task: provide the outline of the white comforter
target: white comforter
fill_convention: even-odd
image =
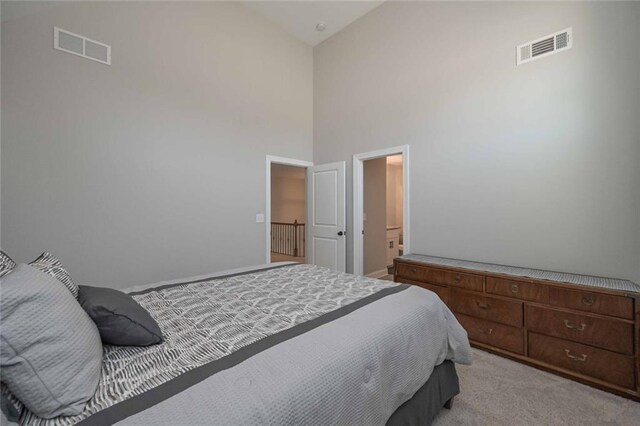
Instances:
[[[398,293],[387,296],[333,321],[263,351],[235,366],[220,372],[156,405],[123,420],[117,425],[184,425],[207,424],[230,425],[305,424],[384,425],[392,413],[418,390],[429,377],[434,367],[447,359],[464,364],[471,363],[471,352],[466,333],[446,306],[434,293],[418,287],[412,287]]]

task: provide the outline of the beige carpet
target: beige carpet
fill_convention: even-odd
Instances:
[[[474,349],[474,363],[470,366],[456,366],[460,379],[461,393],[455,398],[452,410],[443,410],[434,422],[434,426],[466,425],[514,426],[519,425],[574,425],[578,426],[603,425],[640,425],[640,403],[616,396],[479,350]]]

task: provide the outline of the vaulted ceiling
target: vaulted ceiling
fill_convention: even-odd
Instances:
[[[315,0],[281,1],[277,0],[257,1],[246,1],[242,0],[242,4],[284,29],[288,33],[311,46],[315,46],[347,26],[384,2],[384,0],[356,0],[346,1],[324,0]],[[43,2],[24,2],[29,5],[20,9],[18,14],[13,13],[13,9],[4,9],[1,15],[2,21],[18,18],[22,16],[41,12],[53,8],[64,5],[66,2],[47,1]],[[324,24],[324,30],[319,32],[316,28],[318,24]]]
[[[326,0],[306,1],[244,1],[243,4],[281,27],[290,34],[311,46],[315,46],[347,26],[359,18],[383,3],[384,0],[370,1],[365,0],[357,1],[340,1]],[[325,27],[323,31],[317,31],[316,26],[323,23]]]

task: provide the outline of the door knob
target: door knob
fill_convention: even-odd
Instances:
[[[344,232],[343,231],[339,231],[337,234],[339,235],[337,236],[343,236],[344,234]]]

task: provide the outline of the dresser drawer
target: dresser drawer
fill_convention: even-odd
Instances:
[[[588,315],[570,313],[552,309],[528,305],[526,309],[527,327],[530,331],[583,343],[630,355],[634,354],[633,343],[633,325],[619,320],[598,318]]]
[[[517,327],[522,327],[523,323],[523,303],[518,301],[509,301],[462,291],[451,289],[450,298],[450,304],[453,311],[479,318]]]
[[[528,341],[529,357],[555,366],[599,379],[629,389],[633,389],[635,384],[634,375],[634,358],[577,343],[541,335],[534,333],[529,333]]]
[[[400,277],[396,277],[396,282],[406,283],[418,286],[426,289],[432,291],[437,294],[444,303],[448,305],[449,303],[449,288],[412,280]]]
[[[604,294],[587,291],[573,290],[551,287],[549,291],[549,297],[551,305],[566,307],[578,310],[629,319],[633,319],[634,313],[633,299],[628,297]]]
[[[470,339],[519,354],[524,354],[524,333],[523,329],[504,325],[490,321],[484,320],[461,314],[457,314],[456,317],[460,323],[467,332]]]
[[[396,275],[418,281],[425,281],[432,284],[450,285],[480,292],[483,291],[483,283],[484,277],[480,275],[461,273],[410,264],[400,263],[396,263]]]
[[[503,296],[512,297],[524,300],[544,303],[548,303],[549,297],[549,287],[541,284],[533,283],[524,281],[520,281],[491,277],[487,277],[486,284],[486,292],[489,293]]]

